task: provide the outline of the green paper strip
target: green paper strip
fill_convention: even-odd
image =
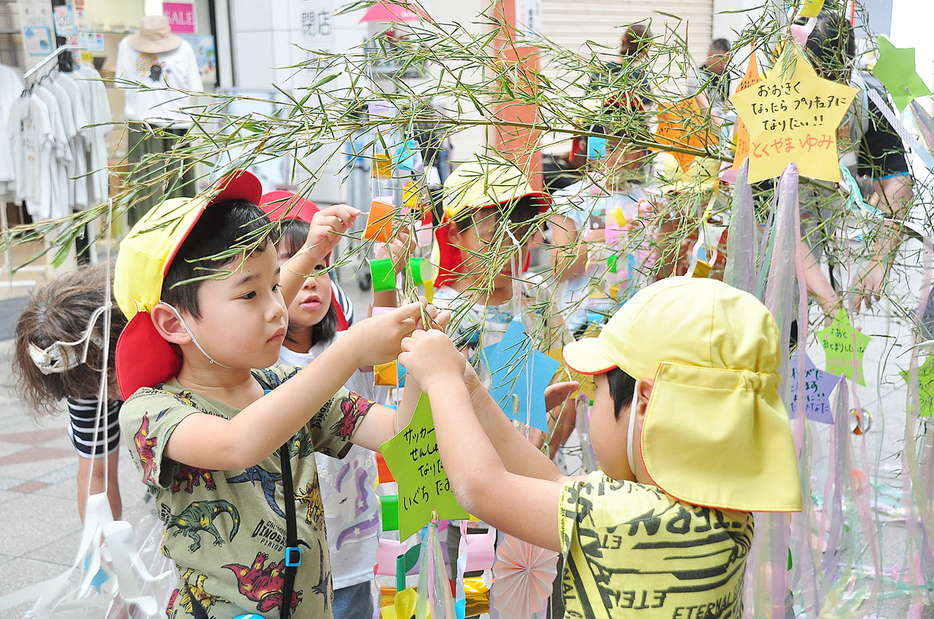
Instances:
[[[608,268],[610,273],[617,273],[617,264],[619,255],[612,255],[607,257],[607,262]]]
[[[415,285],[423,285],[424,279],[422,272],[422,263],[423,259],[419,257],[412,257],[407,267],[407,277],[411,277]]]
[[[407,573],[414,568],[418,561],[420,555],[421,543],[418,543],[401,555],[397,556],[396,561],[397,562],[396,569],[397,570],[396,579],[397,591],[403,591],[406,587],[405,577]]]
[[[386,258],[382,259],[375,259],[369,260],[369,265],[372,281],[372,286],[374,291],[387,291],[396,289],[396,279],[394,270],[390,259]]]
[[[398,495],[387,495],[385,496],[380,496],[379,499],[381,510],[382,527],[384,531],[399,530],[399,513],[398,504],[399,502]]]

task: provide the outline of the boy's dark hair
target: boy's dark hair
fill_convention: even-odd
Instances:
[[[521,240],[528,232],[528,228],[531,223],[540,213],[538,198],[530,196],[524,196],[519,199],[478,209],[465,209],[454,218],[452,223],[458,232],[462,232],[473,226],[478,222],[488,217],[496,217],[497,221],[501,221],[505,215],[509,217],[510,224],[519,227],[519,231],[514,233],[517,238]]]
[[[724,38],[719,38],[714,40],[711,44],[711,48],[722,54],[729,52],[731,48],[731,44],[729,40]]]
[[[624,57],[636,57],[647,51],[648,48],[651,43],[652,34],[647,26],[640,24],[636,24],[628,26],[622,37],[621,42],[620,55]]]
[[[306,241],[310,227],[309,223],[302,220],[292,218],[282,220],[278,235],[274,237],[274,243],[278,252],[289,259],[299,251]],[[312,326],[311,333],[311,340],[313,345],[318,343],[332,340],[337,332],[337,316],[335,306],[336,301],[332,293],[332,299],[325,317],[318,323]],[[290,321],[286,339],[292,340],[293,325]]]
[[[610,393],[614,406],[614,416],[618,420],[622,408],[631,404],[633,399],[633,393],[635,386],[636,380],[631,376],[619,368],[615,367],[606,373]]]
[[[62,373],[43,374],[29,355],[29,343],[44,349],[56,342],[75,342],[84,335],[94,312],[105,304],[105,289],[113,283],[107,279],[106,264],[92,267],[81,267],[75,271],[64,273],[47,285],[36,290],[16,322],[13,368],[18,388],[26,403],[38,413],[54,413],[63,398],[96,398],[99,391],[103,361],[104,316],[99,317],[92,331],[86,362]],[[116,342],[127,322],[125,317],[114,303],[110,313],[108,380],[115,385],[116,378],[113,369]],[[84,343],[73,348],[80,358]]]
[[[816,23],[806,42],[806,48],[818,73],[825,78],[841,83],[847,82],[850,74],[851,63],[855,55],[855,37],[852,28],[842,11],[822,10],[816,19]]]
[[[236,199],[218,203],[206,209],[192,229],[174,257],[163,282],[161,293],[161,300],[196,318],[201,318],[198,291],[204,278],[216,274],[233,261],[240,259],[245,251],[264,251],[269,241],[267,234],[270,222],[266,214],[256,205],[246,200]],[[223,256],[219,259],[211,259],[216,256]]]

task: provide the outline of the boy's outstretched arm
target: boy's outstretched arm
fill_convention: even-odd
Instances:
[[[563,479],[563,476],[552,460],[543,454],[540,450],[521,434],[512,421],[508,419],[500,407],[480,381],[473,367],[467,364],[464,377],[475,413],[490,442],[496,450],[503,464],[510,473],[552,481]],[[558,401],[563,400],[567,395],[566,390],[558,394]],[[569,387],[576,388],[578,383],[569,383]]]
[[[465,359],[441,331],[417,331],[402,341],[403,354],[398,359],[407,368],[408,377],[416,379],[431,400],[436,435],[442,460],[456,498],[463,508],[496,528],[544,548],[560,551],[557,511],[562,484],[559,474],[553,479],[544,479],[512,473],[505,466],[474,411],[464,378]],[[524,440],[530,450],[547,462],[547,458]]]
[[[386,362],[398,355],[401,340],[415,329],[423,309],[420,303],[412,303],[384,315],[362,321],[355,325],[311,363],[276,389],[246,406],[231,419],[200,413],[191,414],[178,424],[165,447],[165,456],[182,464],[212,470],[235,470],[247,468],[261,462],[294,435],[323,406],[335,395],[358,367]]]

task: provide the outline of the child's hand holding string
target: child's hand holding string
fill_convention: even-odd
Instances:
[[[339,204],[320,210],[313,216],[308,235],[304,244],[300,251],[310,253],[315,259],[320,260],[327,257],[341,238],[353,225],[356,219],[362,213],[357,209],[345,204]]]
[[[420,304],[419,317],[416,326],[417,329],[425,330],[436,329],[444,331],[451,317],[451,312],[447,310],[442,311],[428,302],[426,298],[422,296],[418,296],[411,302]]]
[[[354,348],[358,353],[358,367],[377,365],[395,360],[401,351],[401,341],[415,331],[425,310],[420,303],[409,303],[390,312],[374,317],[368,318],[353,325],[343,336],[352,338],[355,344]]]

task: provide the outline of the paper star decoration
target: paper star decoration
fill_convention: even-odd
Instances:
[[[535,349],[520,319],[514,318],[500,342],[481,349],[483,361],[491,378],[490,393],[509,418],[526,423],[545,432],[549,432],[545,406],[544,391],[560,366],[559,362],[551,358],[546,354]]]
[[[802,17],[812,18],[818,16],[824,4],[824,0],[805,0],[804,4],[799,15]]]
[[[873,74],[885,85],[899,111],[903,111],[905,107],[909,105],[913,99],[927,96],[932,93],[916,71],[915,54],[915,48],[898,48],[882,36],[877,37],[879,49],[879,58],[872,70]]]
[[[766,78],[755,85],[736,93],[730,98],[749,133],[749,167],[748,182],[753,183],[780,176],[789,163],[795,162],[803,176],[838,183],[840,178],[836,136],[836,131],[856,93],[856,89],[821,78],[814,71],[797,46],[789,44]]]
[[[736,149],[732,169],[738,170],[741,166],[744,160],[749,154],[749,132],[741,118],[737,122],[735,135]],[[755,50],[753,52],[750,56],[745,75],[737,87],[736,91],[737,93],[757,84],[762,80],[759,72]]]
[[[862,358],[870,340],[870,337],[854,329],[845,311],[841,308],[829,327],[816,332],[817,337],[826,354],[826,371],[837,376],[845,376],[861,385],[865,385],[862,367]]]
[[[919,417],[931,417],[934,412],[934,355],[928,357],[924,364],[918,368],[919,396]],[[910,377],[909,370],[901,372],[901,375],[911,389]]]
[[[450,488],[450,483],[440,459],[429,401],[424,393],[419,400],[410,423],[395,436],[381,445],[380,450],[398,486],[399,531],[401,540],[407,539],[432,520],[432,511],[436,512],[439,519],[459,520],[468,518],[469,514],[457,503]]]
[[[830,394],[839,382],[840,377],[818,369],[807,355],[805,355],[805,377],[804,381],[805,397],[805,413],[808,419],[822,423],[833,424],[832,410],[829,401]],[[798,376],[798,352],[790,359],[790,383],[791,387],[790,412],[790,418],[795,418],[797,404]]]

